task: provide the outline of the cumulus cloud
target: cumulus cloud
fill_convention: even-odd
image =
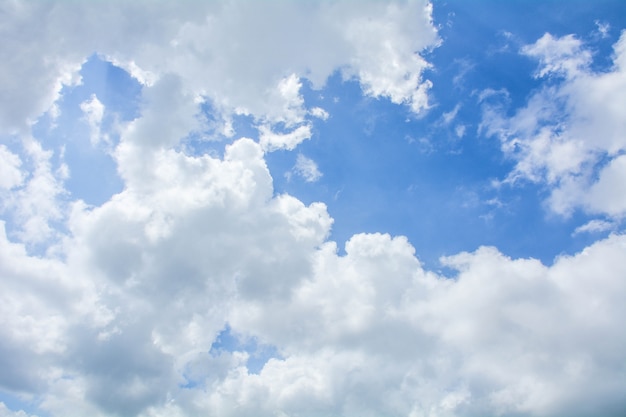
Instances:
[[[475,415],[479,414],[580,415],[594,411],[607,415],[624,408],[622,396],[626,338],[619,330],[624,315],[626,238],[616,234],[572,256],[561,257],[550,267],[532,259],[510,259],[492,247],[448,257],[442,262],[457,272],[449,278],[423,268],[406,238],[379,234],[353,235],[340,256],[336,243],[325,241],[332,221],[322,204],[305,205],[290,195],[274,195],[260,145],[243,138],[228,148],[222,160],[206,156],[189,157],[172,150],[154,150],[157,189],[146,183],[127,189],[99,208],[75,204],[70,220],[71,234],[64,243],[62,260],[32,258],[23,247],[0,236],[3,272],[3,350],[5,359],[3,389],[37,392],[44,408],[55,415],[77,416],[89,410],[97,415],[196,415],[200,413],[227,415],[427,415]],[[238,334],[275,346],[280,355],[268,361],[258,374],[246,368],[247,351],[209,353],[225,323]]]
[[[332,222],[323,203],[304,204],[290,195],[275,195],[261,145],[243,138],[228,146],[222,158],[205,155],[188,156],[167,140],[146,141],[139,132],[152,113],[146,112],[123,131],[115,158],[127,187],[101,206],[89,207],[75,201],[68,220],[70,230],[54,256],[36,258],[22,245],[0,235],[3,280],[2,311],[3,390],[36,394],[43,409],[55,415],[196,415],[200,413],[227,415],[394,415],[512,413],[571,415],[578,410],[599,410],[607,414],[624,407],[620,396],[626,339],[616,330],[623,314],[625,236],[614,235],[573,256],[560,258],[550,267],[530,259],[512,260],[491,247],[446,258],[443,263],[458,272],[450,278],[424,269],[406,238],[379,234],[353,235],[341,256],[335,243],[326,241]],[[235,333],[275,347],[278,354],[254,374],[247,367],[248,351],[212,353],[211,348],[226,325]],[[176,82],[153,86],[169,100],[177,95]],[[176,120],[165,120],[168,126],[180,126]],[[604,343],[589,345],[590,338]]]
[[[394,3],[366,2],[357,7],[348,3],[321,3],[279,2],[252,4],[239,1],[222,1],[205,4],[191,3],[177,7],[163,3],[142,2],[130,5],[124,2],[85,4],[8,2],[4,4],[2,27],[7,40],[0,48],[0,55],[5,63],[0,123],[4,130],[23,129],[38,116],[52,107],[63,86],[79,83],[78,70],[87,57],[96,52],[125,68],[140,81],[151,84],[164,75],[173,73],[179,76],[186,90],[212,101],[222,112],[250,114],[264,122],[294,124],[303,122],[306,115],[305,105],[298,93],[300,78],[308,78],[318,89],[334,71],[343,70],[346,77],[356,77],[367,93],[375,97],[387,97],[397,103],[405,103],[417,113],[427,107],[427,92],[431,82],[422,79],[422,72],[429,65],[418,53],[437,44],[437,34],[431,19],[431,6],[422,0]],[[21,46],[25,44],[34,46],[25,52]]]
[[[21,160],[19,156],[13,153],[4,145],[0,145],[0,188],[6,189],[10,189],[21,184],[23,180],[23,174],[20,168],[21,164]]]
[[[12,186],[11,193],[0,194],[5,212],[10,214],[18,227],[17,234],[22,241],[32,244],[43,243],[59,235],[51,223],[62,220],[65,216],[62,198],[65,192],[63,184],[69,174],[68,168],[64,163],[56,164],[52,161],[54,152],[44,149],[40,143],[32,137],[25,137],[22,141],[24,154],[29,162],[29,169],[25,167],[21,172],[16,170],[20,160],[17,160],[8,153],[8,164],[4,169],[9,175],[5,181],[10,181]]]
[[[416,114],[428,108],[428,91],[432,85],[430,81],[422,79],[422,72],[430,66],[423,58],[412,52],[437,45],[431,19],[432,5],[418,2],[409,2],[407,8],[400,7],[396,4],[389,4],[382,13],[383,19],[374,19],[363,17],[348,21],[346,25],[347,36],[354,51],[351,70],[357,75],[366,93],[374,97],[387,97],[393,102],[407,104]],[[419,24],[415,24],[414,18],[418,19]],[[379,41],[386,38],[386,42]]]
[[[614,234],[575,255],[560,257],[550,267],[532,259],[512,259],[488,247],[442,259],[451,276],[425,269],[407,238],[380,234],[356,234],[345,244],[345,254],[328,238],[334,221],[322,202],[306,204],[291,195],[277,193],[264,157],[268,151],[293,148],[311,136],[311,117],[328,118],[326,111],[308,108],[301,91],[304,77],[319,88],[335,70],[358,80],[366,94],[404,104],[417,113],[427,108],[429,82],[421,78],[427,63],[417,52],[437,44],[428,3],[408,1],[395,3],[220,2],[150,3],[4,3],[0,27],[12,35],[0,47],[0,56],[11,60],[2,70],[4,93],[0,101],[2,130],[16,133],[23,153],[0,147],[3,186],[12,192],[2,194],[15,234],[0,220],[0,390],[32,399],[42,411],[54,416],[314,416],[318,415],[467,416],[503,414],[554,415],[617,415],[624,409],[623,384],[626,342],[620,318],[625,316],[626,236]],[[58,151],[48,149],[27,130],[34,120],[53,105],[63,86],[78,82],[76,69],[94,51],[116,62],[144,83],[139,117],[119,127],[119,140],[111,153],[124,188],[101,205],[93,206],[68,198],[63,187],[68,174]],[[249,114],[258,125],[260,139],[239,138],[226,145],[222,155],[190,154],[180,144],[185,137],[203,129],[198,110],[209,99],[223,115]],[[603,78],[580,65],[558,64],[578,52],[570,38],[550,65],[565,72],[566,84]],[[615,156],[597,182],[596,200],[604,197],[622,171],[622,160]],[[275,352],[256,373],[247,362],[256,352],[246,345],[248,339]],[[104,111],[95,95],[82,105],[88,121],[96,127]],[[301,155],[295,169],[311,182],[322,175],[314,162]],[[215,349],[226,328],[243,343],[237,348]],[[555,181],[574,168],[553,163]],[[0,405],[0,415],[26,416]],[[620,151],[619,137],[602,141]],[[521,164],[517,172],[534,173],[534,158],[526,171]],[[24,44],[34,46],[20,55],[15,52]],[[32,251],[32,243],[45,245],[45,251]],[[24,91],[13,90],[14,83],[26,85]]]
[[[448,278],[424,269],[406,238],[379,234],[356,234],[346,245],[346,255],[338,255],[336,243],[325,241],[332,221],[321,203],[306,206],[290,195],[273,196],[272,182],[259,145],[246,138],[229,145],[223,158],[185,155],[175,150],[135,141],[136,130],[130,126],[121,141],[135,144],[144,157],[143,170],[127,171],[144,177],[141,182],[127,176],[129,187],[102,206],[90,208],[76,202],[69,221],[71,233],[63,244],[63,260],[30,258],[23,247],[2,236],[3,272],[3,350],[7,353],[4,376],[21,376],[1,381],[4,389],[33,391],[42,397],[42,407],[56,415],[78,415],[88,411],[100,415],[194,415],[201,413],[228,415],[420,415],[435,412],[441,415],[474,415],[483,413],[572,415],[581,410],[607,414],[624,407],[616,395],[621,390],[626,339],[616,330],[623,314],[626,239],[616,235],[595,244],[576,256],[562,257],[549,267],[531,259],[509,259],[492,247],[443,259],[445,265],[459,272]],[[269,360],[257,375],[246,368],[246,351],[210,354],[211,346],[227,322],[234,331],[275,347],[281,356]],[[122,169],[131,159],[117,159]],[[595,345],[582,342],[590,339],[604,341]]]
[[[486,106],[483,123],[488,133],[500,137],[503,151],[516,161],[516,166],[506,180],[513,182],[523,179],[546,184],[550,188],[549,207],[557,213],[567,215],[577,208],[581,208],[587,212],[622,217],[626,209],[620,189],[623,176],[623,153],[626,149],[626,109],[622,104],[626,88],[626,32],[614,45],[613,65],[608,71],[597,72],[590,68],[592,55],[580,39],[570,35],[558,39],[547,33],[535,43],[522,48],[522,53],[539,62],[537,77],[552,78],[552,85],[542,88],[531,96],[525,106],[517,110],[511,118],[506,117],[497,108]]]
[[[406,239],[380,235],[356,235],[346,245],[346,256],[338,256],[334,243],[325,244],[315,256],[313,275],[294,291],[289,299],[272,306],[250,301],[233,311],[232,324],[279,346],[286,359],[269,361],[259,375],[236,373],[223,381],[223,395],[213,394],[207,405],[225,412],[237,404],[245,410],[257,409],[263,415],[284,414],[395,415],[460,415],[495,414],[564,415],[594,412],[600,407],[610,414],[625,404],[602,404],[593,398],[610,397],[620,390],[620,352],[625,340],[613,333],[623,309],[616,294],[626,291],[621,277],[626,266],[618,263],[625,247],[624,236],[615,236],[598,243],[576,256],[559,258],[550,268],[533,259],[511,260],[490,247],[444,259],[445,263],[459,272],[452,280],[422,269]],[[604,264],[614,266],[597,282],[596,268]],[[589,336],[607,343],[591,346],[581,342]]]
[[[30,258],[22,245],[9,242],[3,235],[3,350],[5,359],[3,388],[41,393],[44,407],[57,414],[70,415],[73,407],[83,410],[95,407],[105,413],[137,414],[150,405],[161,404],[168,392],[184,382],[186,374],[215,361],[208,353],[237,298],[271,301],[285,296],[308,274],[310,252],[326,238],[331,222],[323,204],[317,203],[307,206],[287,195],[272,197],[271,180],[259,145],[248,139],[242,139],[229,146],[222,161],[207,156],[189,157],[172,150],[143,148],[153,174],[145,181],[129,181],[128,188],[100,207],[90,208],[79,202],[75,203],[69,221],[71,233],[61,247],[65,261]],[[214,376],[201,374],[201,381]]]

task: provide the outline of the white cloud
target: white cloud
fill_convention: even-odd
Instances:
[[[319,107],[315,107],[311,109],[310,109],[309,113],[315,117],[323,120],[327,120],[329,117],[329,113],[323,109]]]
[[[626,209],[620,193],[609,189],[620,184],[619,178],[623,178],[621,155],[626,149],[626,108],[622,104],[626,88],[626,32],[614,46],[614,66],[607,72],[595,72],[590,68],[591,54],[578,39],[570,35],[556,39],[547,33],[534,44],[524,47],[521,52],[540,61],[537,77],[553,77],[555,81],[553,86],[543,88],[532,95],[525,106],[521,108],[510,118],[504,117],[498,108],[484,106],[483,128],[501,139],[503,152],[518,162],[507,180],[513,182],[524,179],[547,184],[552,192],[548,202],[553,211],[566,215],[579,208],[595,213],[621,217],[626,213]],[[594,171],[599,171],[599,177],[595,180]]]
[[[298,154],[295,166],[293,167],[292,172],[300,176],[307,182],[314,182],[318,180],[323,174],[319,170],[318,166],[312,159],[308,158],[301,154]]]
[[[583,225],[576,228],[573,234],[575,235],[583,233],[594,233],[603,232],[615,229],[615,223],[610,222],[603,220],[595,219],[588,222]]]
[[[559,258],[551,267],[529,259],[511,260],[491,247],[446,258],[444,264],[460,272],[450,279],[424,269],[406,238],[379,234],[355,234],[346,245],[346,255],[338,255],[336,243],[326,241],[332,222],[323,203],[306,205],[290,195],[275,195],[261,145],[244,138],[227,147],[223,158],[185,155],[164,141],[159,147],[139,139],[137,126],[154,117],[148,111],[123,133],[116,160],[126,182],[126,189],[101,206],[90,208],[76,201],[68,221],[70,232],[61,243],[59,258],[29,256],[23,246],[0,235],[1,272],[3,277],[2,314],[3,389],[27,391],[40,397],[42,409],[62,416],[131,414],[144,416],[216,414],[229,416],[316,415],[465,415],[509,413],[566,416],[579,409],[610,415],[611,407],[620,410],[626,347],[620,319],[624,314],[626,237],[617,234],[593,245],[578,255]],[[257,375],[247,371],[247,352],[208,353],[226,322],[237,333],[276,347],[279,357],[270,359]],[[140,162],[141,170],[127,167]]]
[[[458,104],[451,110],[451,111],[443,113],[442,117],[442,121],[444,125],[449,125],[456,117],[462,105]]]
[[[101,125],[105,110],[104,106],[100,101],[95,94],[92,94],[90,99],[80,104],[80,108],[83,112],[86,120],[90,128],[90,141],[92,145],[97,145],[101,138]]]
[[[293,124],[306,118],[305,104],[297,93],[300,78],[307,77],[318,89],[334,71],[341,70],[348,76],[356,76],[369,95],[390,98],[393,102],[406,104],[417,113],[427,106],[427,91],[431,82],[422,79],[422,72],[428,65],[418,53],[436,44],[436,31],[432,23],[430,5],[424,0],[394,3],[364,2],[359,4],[341,3],[305,4],[298,2],[251,3],[238,1],[192,3],[176,7],[161,3],[142,2],[131,5],[123,2],[69,5],[65,3],[35,4],[9,3],[4,6],[2,26],[9,40],[0,46],[0,56],[4,63],[0,126],[5,130],[24,129],[41,114],[52,107],[63,85],[79,83],[78,70],[86,58],[96,52],[130,71],[136,78],[150,86],[165,74],[175,74],[180,78],[185,90],[209,99],[226,115],[238,111],[250,114],[264,122]],[[25,51],[21,46],[26,44],[34,46]]]
[[[20,168],[22,162],[21,161],[19,156],[11,152],[6,146],[0,144],[0,189],[5,189],[7,190],[13,188],[22,184],[23,180],[23,174]]]
[[[592,184],[584,200],[586,205],[590,211],[600,213],[606,213],[612,216],[621,217],[626,213],[626,155],[622,155],[612,159],[609,164],[600,171],[598,181]]]
[[[336,69],[359,80],[367,94],[404,104],[417,113],[428,107],[428,82],[420,78],[428,64],[416,53],[437,43],[428,4],[408,1],[396,3],[215,2],[163,3],[7,3],[1,26],[14,35],[0,46],[0,56],[6,59],[0,121],[4,130],[22,129],[53,104],[63,83],[73,83],[76,66],[95,51],[121,63],[144,82],[141,116],[122,127],[113,155],[124,189],[99,206],[89,207],[80,201],[62,202],[64,174],[53,162],[54,152],[26,134],[21,136],[24,153],[18,160],[4,147],[0,156],[9,163],[11,200],[22,242],[13,242],[0,222],[0,389],[40,399],[40,408],[54,416],[166,416],[461,415],[527,414],[565,416],[575,412],[604,414],[624,409],[623,382],[626,342],[620,319],[625,316],[626,236],[614,235],[573,256],[559,258],[551,267],[530,259],[510,259],[491,247],[446,258],[444,263],[459,272],[452,279],[424,269],[406,238],[379,234],[357,234],[347,242],[343,256],[328,238],[333,221],[323,203],[306,204],[287,194],[276,195],[264,153],[274,149],[292,149],[311,136],[310,116],[324,118],[325,113],[307,108],[300,91],[305,76],[318,88]],[[202,127],[196,117],[202,97],[209,97],[227,116],[237,112],[252,114],[259,125],[260,141],[241,138],[226,146],[223,157],[185,154],[181,140]],[[212,352],[213,343],[227,323],[235,333],[275,347],[278,353],[255,375],[246,366],[248,351]],[[615,158],[598,180],[593,202],[605,197],[621,173],[621,160]],[[306,179],[322,175],[313,162],[302,156],[297,167]],[[52,236],[59,238],[44,253],[29,254],[29,244]],[[82,109],[95,121],[102,120],[94,97]],[[573,168],[552,163],[555,180]],[[26,43],[34,47],[15,58],[11,56]],[[23,96],[12,90],[13,82],[24,85]],[[0,413],[22,416],[1,405]]]
[[[0,299],[1,366],[3,370],[0,376],[0,387],[11,392],[20,392],[31,396],[41,392],[44,387],[40,380],[54,367],[59,365],[59,357],[68,347],[66,332],[73,318],[82,317],[86,310],[78,308],[81,302],[89,302],[90,298],[80,288],[83,283],[89,285],[88,280],[82,283],[65,274],[66,269],[62,262],[52,259],[40,258],[28,255],[23,245],[10,242],[6,235],[4,222],[0,220],[0,272],[3,278]]]
[[[462,138],[465,135],[466,131],[466,126],[461,124],[456,126],[455,127],[455,134],[456,134],[458,138]]]
[[[597,28],[597,30],[601,38],[606,38],[609,36],[610,24],[605,22],[601,22],[597,20],[594,22]]]
[[[621,277],[626,270],[622,260],[626,242],[623,236],[615,236],[598,243],[576,256],[559,258],[550,268],[535,260],[510,260],[491,247],[445,259],[446,264],[460,272],[453,281],[423,270],[406,239],[379,235],[356,235],[347,243],[345,256],[337,256],[335,244],[325,244],[315,257],[313,278],[302,282],[289,299],[271,306],[255,302],[233,311],[232,324],[278,346],[286,359],[270,361],[259,375],[236,373],[225,379],[208,406],[231,411],[236,403],[244,410],[255,408],[263,415],[278,413],[361,415],[422,415],[429,412],[451,415],[527,413],[531,415],[566,415],[581,409],[596,413],[599,406],[607,411],[624,404],[605,405],[599,398],[619,392],[625,337],[614,334],[625,311],[619,299],[626,289]],[[597,282],[600,265],[612,265]],[[299,385],[309,393],[306,401],[298,395]],[[607,341],[607,345],[584,343],[590,339]]]
[[[370,15],[345,22],[347,36],[354,51],[350,69],[359,79],[366,93],[374,97],[387,97],[393,102],[407,104],[416,114],[428,108],[428,92],[432,82],[422,79],[422,73],[429,65],[425,60],[414,52],[437,45],[436,33],[431,22],[432,5],[415,1],[408,2],[406,8],[390,3],[381,14],[382,19],[372,19]],[[420,23],[416,24],[414,18]]]
[[[17,178],[13,178],[13,188],[10,193],[2,196],[4,209],[11,213],[18,227],[18,237],[24,242],[35,244],[42,243],[59,235],[50,222],[59,221],[64,217],[62,206],[63,204],[60,198],[65,192],[63,184],[68,175],[68,168],[62,163],[55,168],[52,162],[54,152],[43,149],[41,143],[31,137],[22,138],[25,155],[32,169],[24,168],[22,175],[23,181],[16,183]]]
[[[592,55],[588,50],[584,49],[581,41],[572,35],[568,35],[560,38],[555,38],[551,35],[547,33],[533,44],[525,46],[521,49],[522,54],[538,59],[540,66],[536,76],[543,77],[547,75],[562,73],[567,76],[575,76],[582,71],[586,70],[591,61]]]
[[[38,392],[43,398],[43,407],[57,415],[79,415],[90,410],[102,411],[93,415],[137,414],[145,407],[158,405],[167,393],[181,391],[178,385],[194,367],[220,360],[207,353],[238,298],[270,301],[280,299],[308,275],[310,252],[326,238],[331,222],[324,205],[317,203],[307,206],[289,195],[272,197],[271,179],[258,144],[243,138],[228,147],[222,161],[208,156],[188,157],[176,151],[143,146],[144,180],[140,181],[127,175],[128,188],[100,207],[88,208],[76,202],[69,220],[70,232],[60,249],[64,261],[30,258],[22,245],[10,243],[3,234],[0,247],[5,283],[2,296],[2,352],[6,362],[0,386],[6,389]],[[201,382],[213,375],[200,373]],[[121,167],[129,160],[118,158]]]
[[[303,141],[311,138],[311,126],[308,124],[304,124],[289,132],[285,133],[277,133],[271,130],[271,128],[267,126],[260,126],[259,129],[260,135],[259,140],[262,147],[267,151],[273,151],[279,149],[293,150]]]

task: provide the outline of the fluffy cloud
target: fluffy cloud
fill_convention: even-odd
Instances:
[[[20,169],[21,163],[19,156],[13,153],[4,145],[0,145],[0,188],[5,189],[10,189],[21,184],[23,180],[23,175]]]
[[[436,45],[431,19],[432,5],[418,2],[409,2],[408,7],[404,8],[390,3],[383,12],[383,19],[373,19],[366,17],[349,20],[346,25],[348,38],[354,51],[354,56],[351,61],[352,69],[358,76],[367,94],[376,97],[387,97],[393,102],[407,104],[416,114],[428,107],[428,91],[431,86],[431,81],[422,81],[421,74],[429,65],[424,59],[412,52]],[[386,42],[379,41],[386,38]]]
[[[0,390],[27,399],[52,416],[193,416],[197,415],[258,416],[324,415],[461,416],[504,414],[555,415],[617,414],[626,407],[622,396],[626,341],[619,318],[625,316],[626,237],[615,234],[575,255],[558,258],[551,267],[531,259],[510,259],[491,247],[443,259],[452,276],[425,270],[407,239],[383,234],[356,234],[346,243],[344,255],[328,237],[333,221],[323,203],[306,204],[292,196],[275,192],[264,154],[275,149],[292,149],[310,136],[311,117],[328,118],[324,109],[308,109],[301,92],[304,77],[319,88],[335,70],[358,80],[366,94],[404,104],[417,113],[428,107],[428,82],[421,78],[427,64],[416,52],[437,44],[428,3],[408,1],[395,3],[307,3],[191,2],[174,5],[163,3],[4,3],[0,27],[10,35],[0,48],[0,56],[11,64],[3,67],[0,124],[19,139],[21,154],[0,146],[4,210],[11,222],[0,221]],[[143,81],[141,116],[121,126],[111,153],[124,188],[98,207],[67,197],[63,184],[68,174],[61,153],[45,148],[27,128],[54,104],[64,85],[79,83],[76,70],[94,51],[107,57]],[[251,114],[260,131],[259,141],[241,137],[226,146],[222,155],[190,154],[183,145],[185,137],[203,130],[199,104],[210,99],[226,121],[232,114]],[[544,64],[552,71],[566,70],[566,86],[580,79],[600,80],[582,64],[558,65],[581,51],[569,37],[565,46],[539,48],[558,57]],[[596,184],[598,200],[622,173],[622,159],[615,157]],[[95,96],[82,104],[87,120],[97,127],[104,110]],[[265,347],[272,355],[258,373],[252,370],[248,360]],[[302,156],[299,169],[306,178],[320,177],[316,166]],[[228,328],[241,346],[218,348],[223,330]],[[576,169],[554,163],[554,181]],[[0,414],[14,417],[26,413],[9,411],[0,402]]]
[[[234,145],[222,162],[203,158],[205,175],[189,187],[208,190],[194,201],[177,199],[169,186],[147,201],[134,201],[130,190],[97,210],[75,209],[68,263],[29,259],[19,245],[3,243],[6,282],[3,306],[5,346],[24,357],[24,363],[9,355],[23,377],[32,368],[31,384],[42,384],[41,375],[51,374],[47,403],[61,407],[57,385],[86,387],[78,400],[90,402],[109,412],[134,413],[151,404],[149,416],[175,406],[183,416],[197,408],[224,415],[246,415],[254,409],[259,415],[319,413],[417,415],[436,411],[443,415],[470,415],[484,411],[570,414],[576,409],[609,411],[624,404],[600,404],[593,401],[620,390],[626,340],[614,331],[623,312],[625,263],[621,262],[626,245],[623,236],[614,236],[575,256],[561,258],[550,268],[532,260],[512,260],[489,248],[448,258],[445,263],[460,272],[453,280],[423,270],[406,239],[379,235],[356,235],[346,246],[346,256],[338,256],[333,242],[320,245],[329,224],[322,207],[306,207],[287,195],[261,204],[252,197],[267,187],[252,173],[252,188],[220,187],[220,181],[241,182],[232,170],[247,170],[242,161],[262,163],[256,145],[245,140]],[[277,346],[285,359],[270,359],[259,375],[249,374],[241,360],[209,356],[208,350],[227,317],[235,329]],[[198,387],[181,389],[176,384],[195,367],[205,370]],[[60,366],[50,358],[68,358],[62,379],[45,367]],[[165,398],[178,390],[173,404],[165,404]],[[162,162],[182,164],[173,154]],[[56,289],[54,298],[44,289],[52,284]],[[16,389],[19,378],[3,382]],[[75,415],[65,408],[54,410],[64,415]],[[603,342],[592,345],[582,342],[590,338]],[[17,297],[14,291],[20,291],[30,297]]]
[[[12,217],[17,227],[17,235],[21,241],[31,244],[43,243],[57,236],[58,233],[50,223],[62,220],[65,216],[63,209],[63,202],[61,198],[65,192],[63,184],[69,174],[67,166],[62,163],[56,164],[52,161],[54,152],[44,149],[40,143],[31,136],[22,138],[23,155],[30,163],[20,172],[18,167],[20,161],[15,159],[13,154],[5,152],[4,157],[8,159],[8,164],[4,169],[10,175],[4,180],[9,182],[12,187],[11,192],[4,194],[0,194],[1,202],[0,206]]]
[[[62,87],[80,82],[76,72],[89,54],[98,53],[126,68],[143,82],[151,82],[168,73],[178,74],[187,91],[210,100],[224,112],[250,114],[264,122],[294,125],[304,122],[307,113],[299,93],[299,78],[306,78],[319,88],[334,71],[342,69],[347,77],[355,76],[369,95],[387,97],[397,103],[406,103],[417,113],[427,106],[427,91],[431,83],[422,79],[422,71],[429,65],[417,53],[436,44],[436,32],[431,21],[429,3],[417,0],[397,3],[365,2],[357,8],[350,4],[282,2],[252,4],[238,1],[222,1],[205,4],[193,3],[175,7],[162,3],[143,2],[130,5],[125,2],[100,2],[89,4],[4,2],[1,24],[6,41],[0,48],[0,55],[4,63],[0,126],[6,131],[23,130],[41,114],[51,108]],[[26,52],[21,45],[33,45]]]
[[[261,126],[259,129],[260,135],[259,140],[264,149],[271,151],[279,149],[293,150],[302,142],[310,138],[311,136],[311,126],[307,124],[306,125],[302,125],[295,129],[287,133],[276,133],[266,126]]]
[[[2,236],[3,315],[3,389],[37,396],[42,408],[56,415],[196,415],[201,413],[227,415],[436,415],[465,416],[488,414],[584,415],[595,411],[609,416],[621,410],[626,339],[620,330],[626,292],[625,236],[616,234],[576,255],[561,257],[550,267],[531,259],[509,259],[492,247],[444,258],[444,264],[458,272],[449,278],[423,269],[406,238],[379,234],[355,234],[346,245],[346,255],[338,255],[336,243],[325,241],[332,221],[320,202],[307,206],[289,195],[275,195],[260,144],[240,138],[227,148],[222,158],[186,155],[169,147],[139,142],[132,124],[121,138],[119,163],[128,187],[101,206],[91,208],[76,202],[69,218],[70,233],[57,250],[59,258],[29,256],[24,247]],[[227,322],[234,333],[275,347],[278,353],[256,374],[248,370],[246,349],[213,353],[211,347]],[[125,170],[125,165],[140,158],[127,158],[134,150],[142,154],[142,170]]]
[[[227,314],[239,297],[267,302],[284,297],[309,273],[311,251],[324,240],[332,223],[321,203],[307,206],[287,195],[272,197],[271,180],[259,145],[248,139],[242,139],[228,147],[222,161],[206,156],[192,157],[164,148],[142,148],[145,170],[153,170],[152,175],[143,181],[128,180],[128,188],[100,207],[90,208],[79,202],[75,203],[69,220],[70,234],[58,250],[65,261],[30,258],[22,245],[10,243],[3,234],[3,357],[11,362],[4,365],[2,388],[12,391],[23,391],[42,395],[44,406],[56,413],[70,415],[75,404],[82,411],[91,404],[106,413],[137,414],[147,405],[160,404],[171,390],[184,381],[184,375],[211,358],[208,352],[219,331],[224,327]],[[129,135],[121,141],[132,140],[135,131],[129,128]],[[77,394],[77,399],[63,392]],[[67,404],[58,399],[63,394]]]
[[[509,259],[492,247],[444,258],[444,264],[458,272],[449,278],[423,269],[406,238],[379,234],[356,234],[346,245],[346,255],[338,255],[335,243],[324,241],[331,222],[322,204],[307,206],[287,195],[272,197],[271,181],[259,145],[243,138],[228,148],[223,159],[186,156],[170,150],[153,150],[158,161],[158,190],[144,182],[121,193],[101,207],[89,208],[76,203],[70,221],[72,235],[63,243],[64,259],[36,259],[2,235],[3,295],[3,358],[12,358],[4,367],[2,388],[38,395],[43,408],[57,415],[185,415],[204,413],[226,415],[424,415],[428,414],[465,416],[482,414],[575,415],[598,411],[608,416],[625,406],[620,400],[626,339],[618,330],[624,315],[626,238],[615,234],[576,255],[561,257],[548,267],[533,259]],[[247,351],[210,353],[212,344],[227,321],[235,333],[275,346],[280,356],[269,360],[257,375],[246,368]]]
[[[149,110],[124,128],[114,156],[127,187],[105,204],[94,208],[75,201],[68,216],[69,233],[46,258],[30,256],[24,246],[1,235],[3,372],[2,389],[34,396],[42,408],[55,415],[196,415],[200,413],[231,415],[426,415],[470,415],[489,414],[570,415],[598,410],[608,415],[624,407],[620,397],[626,341],[619,331],[625,291],[624,236],[615,235],[574,256],[560,258],[549,268],[534,260],[511,260],[491,247],[446,258],[443,262],[458,273],[449,278],[423,268],[406,238],[379,234],[353,235],[340,256],[335,243],[326,241],[332,220],[320,202],[307,206],[290,195],[275,195],[261,144],[242,138],[227,147],[223,157],[184,154],[171,139],[194,127],[185,110],[160,120]],[[247,360],[253,353],[241,348],[216,353],[211,348],[227,322],[235,335],[275,347],[277,353],[255,374],[248,369]],[[147,109],[159,108],[159,100],[171,103],[185,96],[177,79],[163,79],[145,92]]]
[[[529,98],[526,106],[517,110],[509,119],[492,107],[487,107],[483,122],[489,134],[497,135],[501,139],[503,151],[517,162],[515,168],[507,180],[513,182],[523,179],[547,184],[552,193],[548,201],[550,208],[557,213],[567,215],[577,208],[581,208],[590,213],[604,214],[620,218],[626,213],[626,206],[620,189],[624,175],[622,154],[626,149],[626,110],[622,103],[626,90],[626,32],[614,45],[613,65],[608,71],[598,72],[591,69],[592,55],[582,41],[570,35],[560,38],[546,34],[535,43],[522,48],[522,53],[539,61],[539,67],[536,76],[552,79],[551,85],[538,91]]]
[[[313,276],[294,292],[290,301],[272,306],[256,304],[237,310],[231,322],[279,346],[286,359],[270,361],[259,375],[236,374],[224,381],[230,401],[226,409],[264,397],[267,401],[250,404],[268,415],[303,413],[292,404],[302,404],[297,387],[303,386],[315,400],[305,415],[331,414],[348,415],[478,415],[482,414],[581,415],[603,408],[608,415],[624,406],[621,402],[606,404],[598,398],[610,398],[619,391],[625,338],[614,333],[624,312],[618,296],[626,291],[623,276],[626,266],[621,260],[626,243],[623,236],[615,236],[598,243],[576,256],[559,258],[550,268],[535,260],[511,260],[490,247],[444,259],[446,264],[459,272],[452,280],[423,270],[406,239],[379,235],[356,235],[347,243],[345,256],[337,256],[334,244],[326,244],[317,254]],[[590,339],[603,341],[593,345],[582,342]],[[292,367],[300,368],[300,372],[288,373]],[[613,265],[604,271],[601,265]]]
[[[101,125],[105,109],[103,104],[98,99],[94,93],[90,98],[90,99],[80,104],[80,109],[84,112],[86,120],[90,128],[90,140],[92,145],[96,145],[100,141],[101,131]]]

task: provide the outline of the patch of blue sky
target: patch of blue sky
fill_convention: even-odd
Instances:
[[[407,109],[384,100],[365,97],[355,81],[345,82],[338,73],[331,77],[321,91],[311,90],[305,82],[303,92],[307,106],[319,106],[329,111],[330,119],[315,123],[313,137],[299,146],[296,152],[279,151],[266,155],[276,190],[293,194],[305,202],[324,201],[335,221],[331,237],[341,246],[356,232],[384,232],[408,236],[421,260],[429,267],[436,267],[440,256],[475,249],[482,245],[493,245],[512,257],[535,257],[550,265],[557,255],[579,251],[598,237],[571,233],[592,218],[578,211],[566,219],[550,214],[544,203],[549,191],[544,185],[529,183],[494,188],[493,181],[503,180],[515,164],[502,154],[498,138],[488,137],[479,129],[482,119],[481,92],[490,90],[502,92],[496,97],[505,113],[511,115],[547,81],[533,77],[538,63],[520,54],[521,46],[534,42],[548,31],[557,36],[573,33],[601,49],[609,47],[619,34],[614,32],[612,41],[598,35],[598,21],[619,28],[615,3],[600,2],[596,8],[579,1],[573,14],[565,2],[468,2],[453,1],[434,3],[435,22],[439,24],[443,44],[426,55],[433,66],[424,76],[433,81],[430,112],[415,118]],[[286,174],[295,164],[298,152],[316,162],[323,176],[315,183]]]
[[[63,159],[70,169],[70,176],[65,182],[65,186],[72,199],[80,198],[89,204],[98,205],[103,203],[116,193],[122,190],[123,185],[117,173],[116,165],[110,153],[119,139],[116,126],[139,117],[142,86],[124,70],[93,54],[83,65],[80,72],[82,80],[80,85],[63,88],[58,105],[61,114],[54,120],[48,115],[40,119],[33,129],[34,134],[46,148],[54,151],[56,155],[63,155]],[[100,137],[91,139],[92,131],[81,105],[95,98],[104,106],[104,112],[98,126]]]
[[[88,98],[90,94],[95,94],[108,110],[114,113],[123,121],[127,121],[132,120],[140,116],[142,85],[136,80],[125,70],[115,65],[96,55],[92,55],[83,65],[81,70],[81,74],[83,81],[82,85],[75,88],[77,94],[84,100]]]
[[[0,390],[0,403],[2,403],[10,410],[14,412],[22,411],[30,415],[35,415],[39,417],[47,417],[51,415],[51,414],[39,408],[39,402],[35,400],[26,400],[20,397],[19,395],[13,394]]]
[[[258,374],[269,360],[273,358],[281,358],[280,354],[274,346],[261,343],[255,338],[249,338],[233,333],[229,325],[226,325],[223,330],[219,333],[211,347],[210,354],[214,356],[218,356],[224,352],[246,352],[249,356],[246,365],[249,373]]]
[[[232,126],[235,133],[234,136],[235,138],[246,137],[254,139],[258,139],[258,132],[256,128],[256,123],[253,117],[249,115],[243,114],[239,114],[232,117]]]

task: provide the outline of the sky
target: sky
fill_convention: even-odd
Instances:
[[[626,104],[626,1],[408,0],[386,1],[95,1],[89,2],[0,0],[0,297],[0,417],[249,417],[475,417],[482,416],[617,417],[626,414]]]

